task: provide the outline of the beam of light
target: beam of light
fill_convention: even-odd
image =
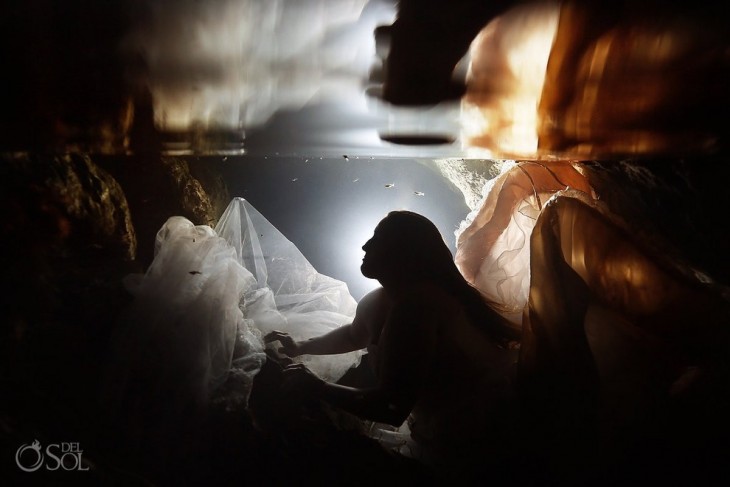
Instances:
[[[143,68],[136,81],[150,90],[153,96],[156,126],[163,130],[188,130],[193,127],[228,129],[243,129],[265,123],[273,113],[282,108],[298,108],[313,99],[342,98],[358,94],[364,97],[362,84],[375,57],[374,29],[377,25],[391,23],[395,15],[395,5],[387,0],[236,0],[182,1],[160,0],[146,3],[141,16],[144,20],[128,37],[125,44],[126,52],[140,61]]]
[[[473,157],[490,157],[495,153],[511,157],[532,156],[536,153],[538,144],[538,106],[544,83],[548,59],[556,32],[559,15],[559,6],[557,2],[517,8],[494,20],[483,29],[473,42],[470,50],[471,62],[467,76],[467,92],[462,102],[461,113],[462,138],[467,145],[487,150],[468,153]]]

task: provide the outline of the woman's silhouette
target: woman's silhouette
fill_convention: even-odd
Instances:
[[[408,420],[412,437],[425,459],[451,467],[458,458],[466,462],[466,451],[506,451],[504,441],[515,422],[509,419],[514,413],[512,376],[517,351],[510,349],[510,342],[517,337],[516,331],[484,301],[480,293],[466,282],[454,263],[452,255],[434,224],[423,216],[407,211],[393,211],[378,224],[371,239],[363,247],[365,254],[361,268],[363,275],[377,280],[383,285],[360,300],[353,322],[314,339],[297,342],[285,333],[273,332],[266,338],[270,341],[279,340],[283,346],[278,350],[290,356],[306,354],[334,354],[366,348],[377,379],[371,388],[347,387],[320,379],[301,364],[290,365],[284,371],[286,384],[366,419],[396,425]]]

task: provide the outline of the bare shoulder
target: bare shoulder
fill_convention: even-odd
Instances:
[[[380,287],[372,291],[363,297],[358,303],[356,313],[356,317],[369,321],[376,319],[384,314],[390,306],[390,300],[382,287]]]
[[[377,305],[383,302],[386,298],[384,289],[381,287],[379,287],[365,295],[358,303],[358,308],[369,308]]]
[[[358,303],[355,317],[353,323],[353,330],[360,336],[366,335],[371,336],[376,333],[376,329],[382,326],[383,323],[390,307],[390,302],[382,287],[372,291],[363,297]]]

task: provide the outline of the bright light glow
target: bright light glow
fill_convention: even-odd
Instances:
[[[538,141],[537,130],[538,116],[537,111],[544,83],[548,59],[556,32],[559,15],[559,3],[549,3],[536,6],[532,5],[517,8],[496,19],[483,29],[471,45],[471,63],[467,77],[467,93],[463,100],[461,118],[462,138],[468,145],[486,148],[494,154],[511,157],[532,156],[536,154]]]
[[[366,294],[380,286],[378,280],[366,278],[360,274],[359,269],[365,253],[361,248],[373,235],[374,230],[377,225],[387,214],[387,212],[380,212],[366,209],[365,211],[358,215],[358,222],[354,225],[351,223],[347,225],[347,232],[343,235],[340,247],[342,252],[337,257],[340,262],[346,262],[354,268],[358,269],[357,274],[348,280],[351,294],[359,298],[362,295]]]

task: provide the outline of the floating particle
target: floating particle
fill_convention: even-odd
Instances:
[[[227,161],[228,157],[226,156],[225,157],[224,156],[222,160],[223,162]]]
[[[694,269],[694,274],[697,279],[701,282],[705,284],[709,284],[713,283],[713,282],[712,278],[705,274],[699,271],[695,270]]]
[[[202,274],[202,272],[201,271],[197,271],[193,270],[195,271],[189,271],[189,274],[193,275]]]
[[[305,159],[304,161],[305,163],[309,162],[309,159]]]
[[[355,179],[351,181],[354,183],[358,182],[360,178],[355,178]]]
[[[347,155],[343,155],[343,157],[345,161],[349,161],[349,157]]]
[[[391,188],[395,187],[395,183],[388,183],[384,185],[386,189],[387,188]]]
[[[424,192],[418,191],[414,191],[414,195],[419,196],[424,196],[425,194]]]
[[[295,182],[299,179],[298,178],[294,178],[290,181]]]

